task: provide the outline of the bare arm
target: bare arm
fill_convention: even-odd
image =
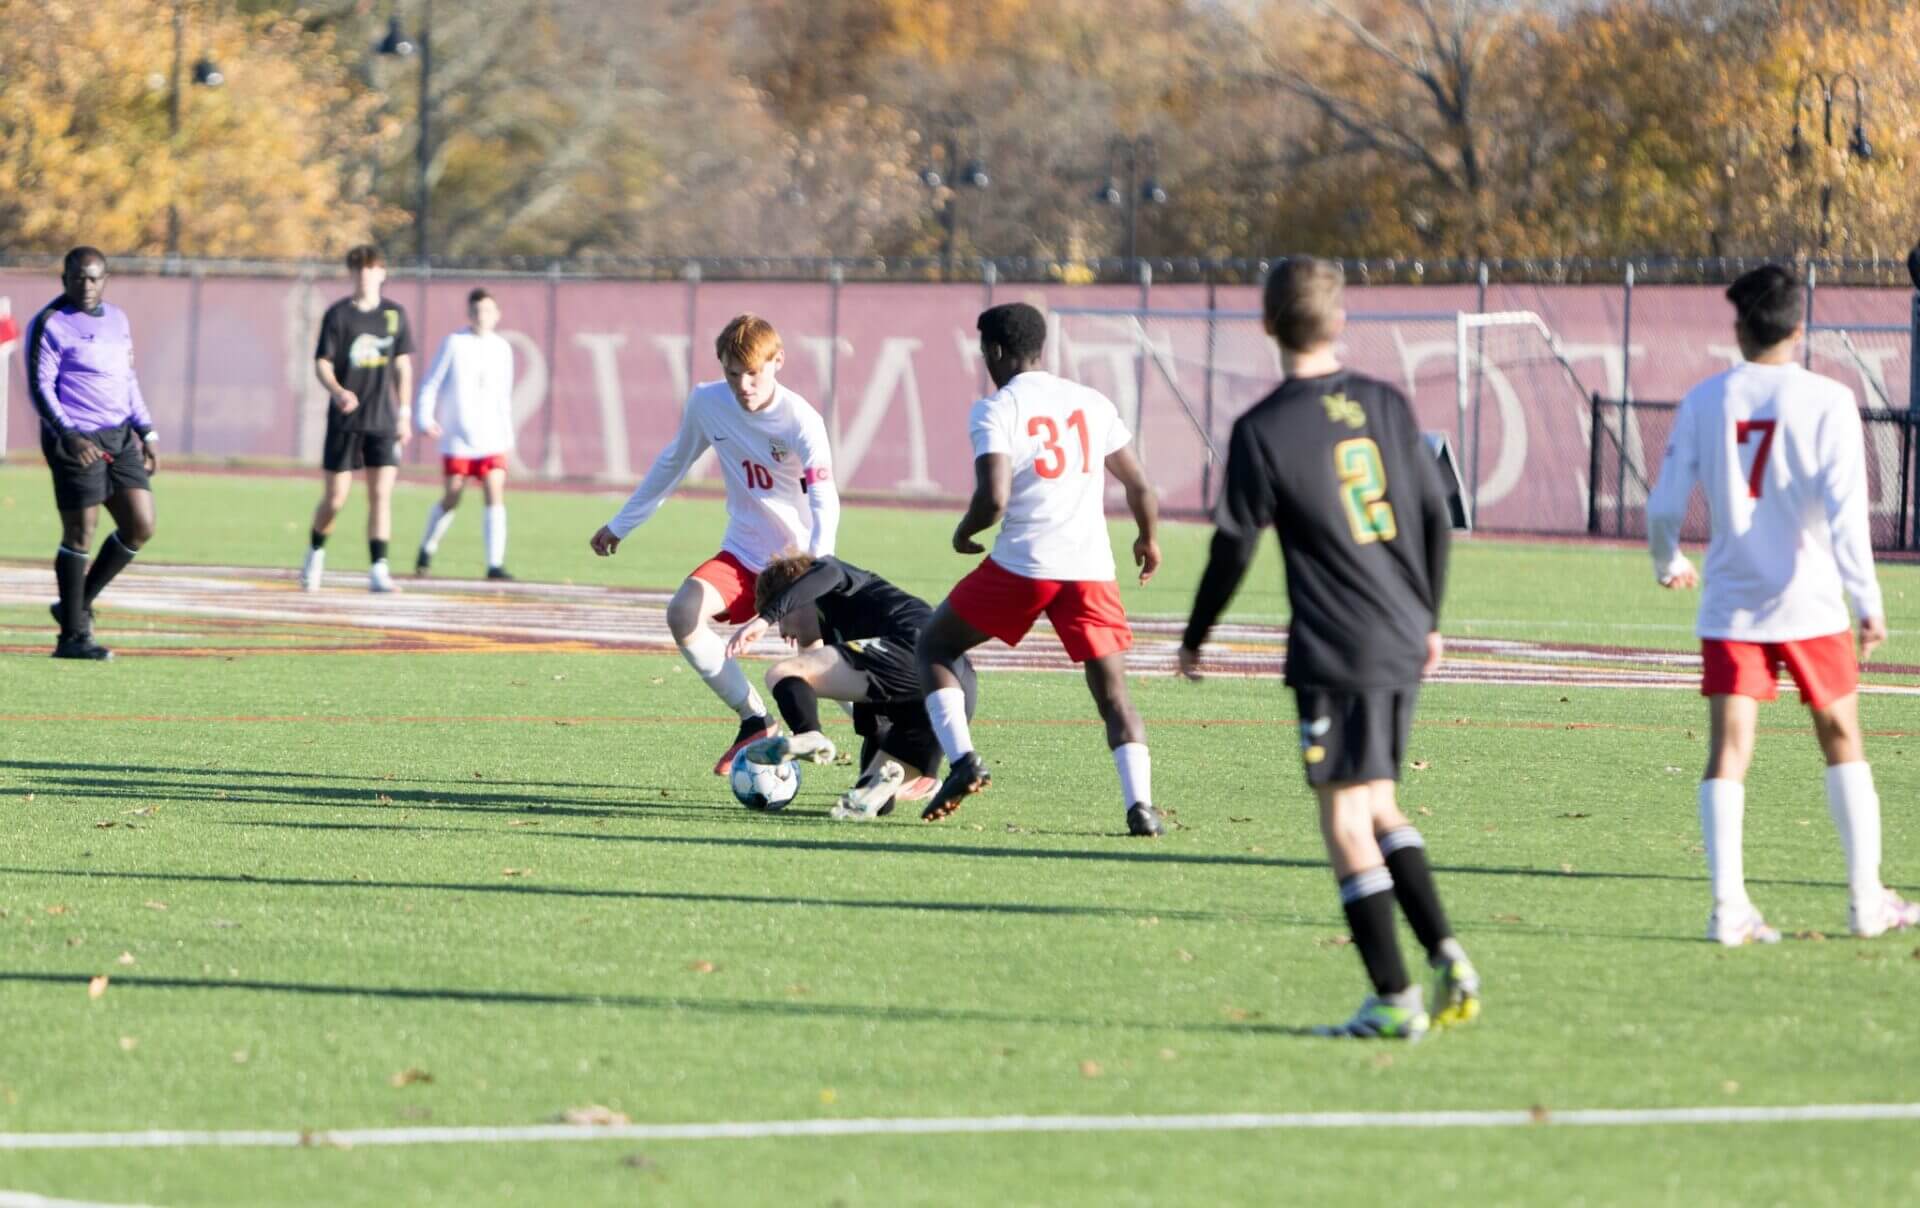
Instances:
[[[1143,586],[1153,577],[1161,562],[1161,555],[1157,540],[1158,507],[1156,494],[1141,465],[1129,446],[1106,456],[1105,467],[1123,487],[1127,504],[1137,526],[1138,534],[1132,550],[1135,563],[1140,570],[1139,581]]]
[[[969,505],[953,535],[953,548],[964,555],[984,553],[984,547],[974,540],[977,535],[999,523],[1004,515],[1011,492],[1011,459],[1006,454],[990,453],[975,457],[976,484]]]
[[[404,445],[411,437],[412,363],[411,354],[401,354],[394,359],[396,400],[396,424],[399,442]]]
[[[336,376],[330,358],[316,358],[316,376],[328,395],[331,404],[339,408],[342,414],[351,414],[359,406],[359,401],[354,393],[342,387]]]

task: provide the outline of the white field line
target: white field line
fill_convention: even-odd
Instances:
[[[1068,1115],[966,1117],[817,1119],[673,1124],[478,1126],[281,1131],[257,1130],[204,1131],[186,1130],[78,1133],[0,1133],[0,1150],[51,1150],[333,1147],[600,1141],[680,1141],[928,1135],[1256,1131],[1281,1131],[1377,1128],[1474,1129],[1544,1126],[1573,1127],[1722,1126],[1847,1121],[1920,1121],[1920,1102],[1743,1107],[1728,1106],[1654,1109],[1500,1110],[1470,1111],[1264,1113],[1092,1116]]]
[[[0,1208],[145,1208],[141,1205],[119,1204],[51,1198],[32,1193],[0,1190]]]

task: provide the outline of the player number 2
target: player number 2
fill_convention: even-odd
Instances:
[[[1377,444],[1371,438],[1358,438],[1339,442],[1333,451],[1345,509],[1353,537],[1360,544],[1394,540],[1397,536],[1397,524],[1392,505],[1384,499],[1386,489],[1385,474]]]
[[[771,490],[774,485],[773,475],[767,467],[749,460],[743,460],[742,467],[749,487],[764,490]]]
[[[1067,469],[1067,452],[1059,445],[1060,430],[1051,417],[1035,416],[1028,421],[1027,435],[1041,439],[1043,448],[1040,456],[1035,458],[1034,471],[1040,478],[1049,479],[1060,477]],[[1067,417],[1066,424],[1077,432],[1082,460],[1082,473],[1088,473],[1091,469],[1089,429],[1084,412],[1076,410]]]
[[[1755,421],[1736,421],[1736,443],[1743,446],[1751,439],[1757,438],[1758,442],[1749,471],[1748,482],[1751,498],[1757,499],[1761,497],[1764,483],[1764,470],[1777,425],[1776,420],[1759,420]]]

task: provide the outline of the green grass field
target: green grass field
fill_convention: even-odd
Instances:
[[[102,666],[0,654],[0,801],[8,842],[0,861],[0,1191],[149,1205],[1218,1203],[1847,1204],[1911,1202],[1920,1192],[1914,1122],[1595,1127],[1305,1129],[223,1149],[6,1150],[8,1135],[160,1129],[314,1130],[537,1125],[593,1104],[646,1124],[866,1118],[1783,1106],[1915,1102],[1920,938],[1846,939],[1843,869],[1822,796],[1818,755],[1791,694],[1769,710],[1749,794],[1747,874],[1771,922],[1802,937],[1772,949],[1721,950],[1699,940],[1708,904],[1694,806],[1705,711],[1689,691],[1436,685],[1424,695],[1403,799],[1425,832],[1456,927],[1488,980],[1484,1020],[1410,1048],[1314,1039],[1304,1029],[1345,1017],[1364,992],[1299,775],[1290,700],[1274,681],[1138,679],[1134,691],[1153,738],[1157,797],[1180,825],[1157,843],[1126,839],[1111,763],[1077,676],[989,673],[976,735],[996,783],[948,823],[835,824],[824,816],[849,770],[813,768],[798,802],[773,817],[743,811],[708,769],[732,722],[676,657],[626,653],[276,654],[269,644],[220,657],[126,657]],[[1455,634],[1688,650],[1692,601],[1656,590],[1639,550],[1462,541],[1444,628]],[[674,503],[608,562],[584,550],[614,497],[526,491],[513,498],[513,569],[525,579],[669,588],[716,544],[721,513],[711,501]],[[153,562],[296,566],[317,484],[300,479],[162,475]],[[1885,813],[1887,879],[1920,883],[1920,697],[1874,695],[1864,705]],[[948,513],[849,509],[842,554],[936,599],[969,564],[945,551]],[[42,471],[0,469],[0,562],[45,564],[58,535]],[[1205,559],[1206,529],[1170,526],[1163,579],[1125,595],[1138,616],[1182,614]],[[168,619],[114,609],[108,596],[101,636],[129,653],[168,645]],[[1920,664],[1920,633],[1901,625],[1920,576],[1903,566],[1882,568],[1897,634],[1885,659]],[[1283,619],[1277,558],[1268,550],[1237,600],[1234,619]],[[43,605],[0,605],[0,645],[48,644]],[[461,518],[438,563],[453,575],[478,567],[478,508]],[[357,498],[333,542],[333,569],[365,566]],[[411,550],[432,492],[408,487],[398,509],[395,549]]]

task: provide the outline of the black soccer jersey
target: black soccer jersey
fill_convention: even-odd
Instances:
[[[1417,683],[1441,599],[1451,532],[1447,500],[1436,465],[1425,447],[1406,397],[1385,383],[1343,370],[1330,375],[1287,381],[1239,419],[1233,428],[1225,486],[1215,514],[1217,531],[1184,641],[1197,650],[1245,574],[1263,529],[1273,525],[1281,540],[1291,612],[1286,667],[1287,684],[1347,691],[1384,689]]]
[[[393,359],[413,352],[410,326],[403,307],[385,298],[373,310],[359,310],[348,297],[333,304],[322,318],[315,359],[331,361],[338,384],[356,395],[360,405],[350,414],[341,414],[336,406],[329,407],[329,427],[341,431],[393,434],[398,430],[394,400]]]
[[[818,610],[822,637],[829,645],[874,638],[889,638],[909,652],[931,618],[931,606],[876,575],[828,555],[820,559],[759,614],[774,624],[801,607],[813,606]]]

